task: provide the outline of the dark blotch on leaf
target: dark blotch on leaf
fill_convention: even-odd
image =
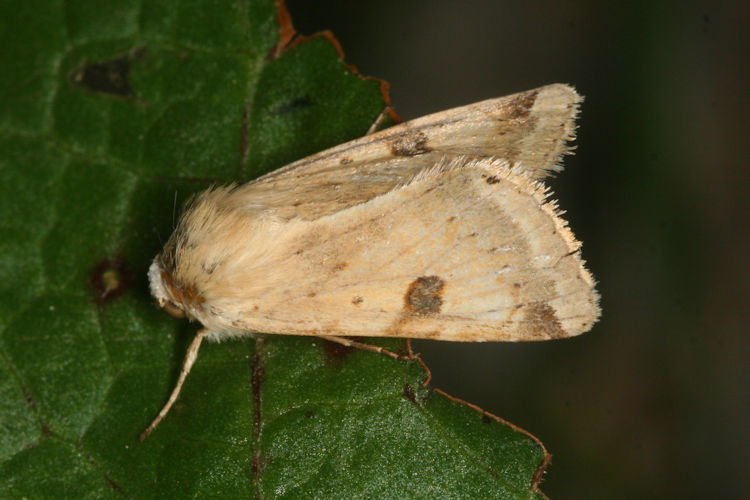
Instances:
[[[132,62],[143,54],[143,50],[135,50],[111,59],[97,62],[85,62],[72,70],[70,74],[70,82],[75,85],[92,91],[121,98],[132,99],[135,95],[129,80]]]
[[[275,114],[279,115],[286,114],[306,108],[312,105],[311,99],[307,96],[304,96],[295,98],[289,102],[278,106],[271,111],[271,114]]]
[[[413,389],[410,385],[411,384],[406,383],[404,386],[403,397],[415,404],[417,404],[416,395]]]
[[[94,294],[94,302],[98,305],[108,302],[118,297],[124,293],[128,287],[130,282],[130,278],[125,261],[121,258],[107,259],[99,262],[89,274],[90,285]]]

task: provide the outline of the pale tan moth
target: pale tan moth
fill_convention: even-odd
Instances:
[[[344,336],[424,338],[453,341],[533,341],[569,337],[588,331],[599,317],[598,295],[580,254],[580,247],[541,181],[550,173],[563,170],[559,163],[574,135],[580,97],[570,86],[555,84],[438,113],[392,127],[305,158],[241,186],[213,187],[192,200],[162,252],[155,258],[149,270],[150,288],[159,305],[173,314],[199,321],[203,326],[189,348],[176,386],[161,412],[140,438],[145,438],[167,414],[195,360],[203,337],[216,341],[261,333],[314,336],[362,347]]]

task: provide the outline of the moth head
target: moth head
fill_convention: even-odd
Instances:
[[[157,256],[152,263],[148,273],[151,292],[157,302],[158,306],[174,317],[181,318],[187,315],[181,294],[174,284],[171,274],[164,269],[161,263],[159,256]]]

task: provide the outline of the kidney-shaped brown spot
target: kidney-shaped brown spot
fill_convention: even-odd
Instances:
[[[427,144],[429,138],[422,132],[415,132],[399,137],[391,143],[391,153],[395,156],[406,157],[415,156],[429,152],[432,150]]]
[[[410,284],[405,295],[405,308],[408,313],[419,315],[427,315],[439,313],[443,302],[442,297],[445,283],[439,276],[428,276],[426,277],[419,277]]]

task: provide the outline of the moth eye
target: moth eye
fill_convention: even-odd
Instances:
[[[171,301],[163,301],[159,304],[161,308],[163,308],[167,313],[176,318],[184,318],[186,315],[185,311],[178,305]]]

